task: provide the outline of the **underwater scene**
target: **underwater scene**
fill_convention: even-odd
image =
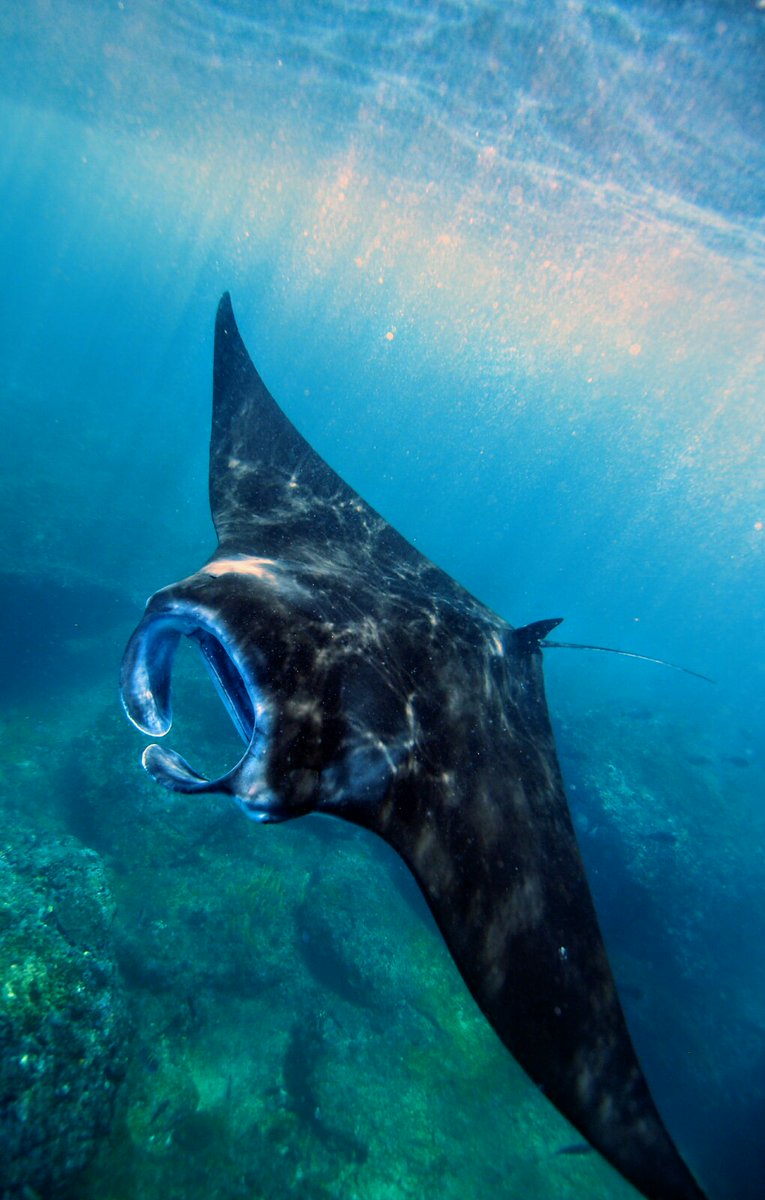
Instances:
[[[312,448],[408,542],[512,627],[564,617],[548,640],[628,651],[626,655],[535,644],[574,831],[631,1039],[670,1138],[709,1200],[760,1200],[765,1174],[765,4],[756,0],[379,0],[5,0],[0,9],[0,390],[4,435],[0,442],[0,1197],[4,1200],[618,1200],[666,1197],[662,1182],[636,1190],[524,1072],[473,997],[410,870],[391,846],[364,827],[317,813],[274,824],[248,820],[228,796],[164,789],[140,767],[150,737],[127,722],[119,687],[123,651],[153,593],[198,571],[217,547],[208,494],[215,309],[228,290],[243,340],[265,385]],[[205,778],[222,776],[242,758],[242,740],[191,638],[181,637],[172,673],[173,745]],[[490,707],[485,691],[461,692],[442,707],[472,727]],[[307,525],[317,562],[331,558],[319,520]],[[538,964],[512,963],[519,997]],[[579,1100],[609,1124],[598,1091]],[[667,1186],[666,1200],[703,1195]]]

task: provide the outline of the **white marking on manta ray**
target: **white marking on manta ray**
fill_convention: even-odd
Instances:
[[[239,477],[251,474],[252,468],[250,464],[235,457],[229,457],[227,465],[229,470]]]
[[[277,585],[279,581],[276,571],[269,568],[277,568],[276,562],[272,559],[247,556],[237,556],[232,558],[215,560],[202,568],[204,573],[217,577],[226,574],[236,574],[252,576],[273,584]]]
[[[242,554],[214,560],[204,566],[201,572],[216,578],[227,575],[239,575],[257,579],[277,590],[281,596],[297,602],[309,596],[310,592],[294,576],[290,568],[273,559]]]

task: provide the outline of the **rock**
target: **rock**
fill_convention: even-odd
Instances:
[[[70,838],[40,839],[31,834],[0,850],[0,1146],[0,1197],[4,1200],[32,1195],[65,1196],[72,1180],[89,1161],[110,1125],[118,1087],[126,1072],[127,1017],[111,951],[110,928],[113,906],[99,857]]]

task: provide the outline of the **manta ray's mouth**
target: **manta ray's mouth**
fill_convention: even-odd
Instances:
[[[153,778],[172,790],[184,793],[222,792],[238,800],[249,815],[258,820],[275,819],[275,800],[265,781],[265,760],[271,724],[270,706],[264,693],[251,671],[245,668],[224,629],[195,606],[178,604],[170,612],[148,613],[135,631],[126,648],[121,671],[121,695],[128,717],[141,731],[156,737],[164,737],[172,726],[171,683],[173,665],[181,637],[186,637],[198,645],[208,671],[236,729],[247,747],[242,757],[231,770],[213,780],[193,769],[179,753],[155,744],[148,746],[142,756],[143,766]]]

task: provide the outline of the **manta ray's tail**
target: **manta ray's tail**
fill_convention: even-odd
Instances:
[[[589,644],[582,644],[563,642],[557,642],[544,640],[539,643],[542,648],[560,648],[579,649],[608,652],[665,666],[685,673],[711,683],[716,683],[713,679],[699,672],[681,665],[659,658],[615,648]]]
[[[512,636],[517,650],[529,652],[542,649],[578,649],[612,653],[662,665],[688,674],[711,683],[716,682],[706,675],[681,665],[656,657],[606,646],[553,641],[547,640],[547,635],[562,622],[563,618],[554,618],[534,622],[512,630]]]

